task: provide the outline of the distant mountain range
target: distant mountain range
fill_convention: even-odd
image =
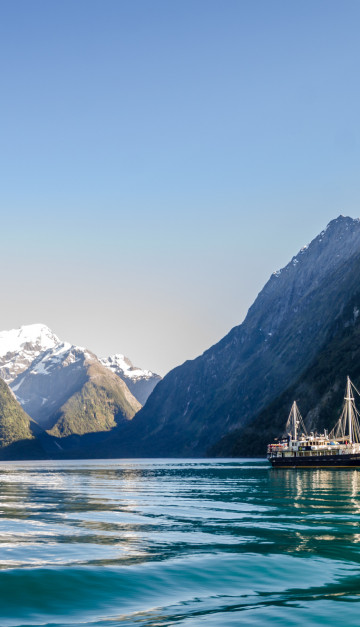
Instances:
[[[144,401],[161,377],[149,371],[136,368],[122,354],[100,360],[89,350],[63,342],[46,326],[41,324],[33,324],[9,331],[0,332],[0,377],[9,385],[13,395],[9,397],[13,416],[21,416],[22,425],[26,421],[29,430],[18,430],[21,435],[31,433],[31,438],[46,444],[46,450],[51,438],[68,438],[72,436],[81,436],[92,433],[103,434],[130,420],[141,407],[136,395]],[[11,436],[1,437],[2,424],[0,411],[0,442],[5,445],[16,440],[15,418],[12,422],[13,430],[9,428],[8,422],[5,430],[7,434],[11,432]],[[66,449],[65,439],[56,445],[58,450]],[[125,379],[133,383],[134,395],[128,388]],[[72,449],[74,445],[73,437],[70,443]],[[21,410],[17,405],[16,400],[21,404]],[[0,389],[0,395],[4,387],[5,383]],[[31,442],[32,449],[35,442]]]
[[[166,457],[217,455],[226,456],[265,455],[266,443],[282,432],[292,401],[297,400],[309,428],[332,427],[342,403],[343,389],[347,373],[360,388],[360,221],[340,216],[306,246],[281,270],[274,272],[251,307],[243,323],[230,331],[228,335],[196,359],[175,368],[163,379],[151,372],[136,368],[121,354],[100,360],[89,350],[62,342],[45,325],[35,325],[0,334],[0,375],[10,387],[0,380],[0,431],[1,457]]]
[[[84,348],[72,345],[59,339],[45,324],[30,324],[14,330],[0,332],[0,376],[10,385],[22,404],[27,402],[24,390],[30,387],[25,382],[28,378],[32,378],[31,394],[34,398],[37,394],[35,387],[36,375],[46,375],[50,380],[54,372],[55,365],[58,371],[61,365],[66,366],[76,362],[76,365],[67,371],[69,375],[72,370],[79,370],[81,360],[86,358],[97,359],[104,366],[120,377],[127,385],[137,400],[143,405],[161,377],[153,372],[133,366],[132,362],[122,354],[118,354],[105,358],[98,359],[93,353]],[[43,395],[42,399],[43,403],[47,402]],[[18,394],[20,387],[22,392]]]

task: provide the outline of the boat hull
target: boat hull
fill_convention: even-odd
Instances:
[[[270,462],[273,468],[305,468],[324,467],[331,468],[360,467],[360,453],[355,454],[335,455],[303,457],[278,457],[269,459]]]

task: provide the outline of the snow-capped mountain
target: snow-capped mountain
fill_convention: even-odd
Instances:
[[[33,324],[0,333],[0,377],[7,382],[25,411],[44,428],[51,428],[56,422],[58,413],[74,394],[79,393],[90,379],[89,368],[93,365],[92,372],[97,372],[91,380],[102,379],[102,391],[98,390],[98,394],[101,398],[103,389],[108,389],[107,399],[111,397],[110,387],[118,400],[114,406],[120,407],[124,403],[124,415],[131,417],[140,409],[140,405],[144,403],[161,377],[149,371],[134,367],[129,360],[122,355],[118,355],[99,361],[95,354],[84,348],[61,341],[45,324]],[[82,406],[86,408],[87,416],[91,412],[85,399]],[[91,405],[97,404],[96,394],[92,394]],[[102,419],[98,419],[98,423],[103,425]],[[108,418],[107,425],[112,421]],[[78,408],[78,413],[83,410]]]
[[[100,359],[100,362],[106,367],[116,374],[125,382],[132,393],[143,406],[147,399],[157,384],[161,379],[161,377],[149,370],[145,370],[134,366],[128,358],[121,354],[116,354],[106,358]]]
[[[7,331],[0,332],[0,376],[9,384],[20,374],[27,369],[34,360],[42,353],[60,344],[60,340],[45,324],[31,324]]]
[[[86,360],[97,358],[84,349],[64,342],[39,354],[27,369],[20,373],[9,385],[25,411],[43,427],[48,428],[51,424],[53,414],[65,403],[67,399],[86,382]]]
[[[131,393],[124,382],[101,364],[95,355],[86,349],[65,342],[47,350],[36,358],[31,365],[14,380],[10,386],[25,411],[41,426],[46,429],[53,429],[52,434],[58,437],[108,430],[114,427],[119,421],[131,419],[141,406]]]

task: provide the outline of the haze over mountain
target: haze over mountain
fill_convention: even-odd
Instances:
[[[358,262],[360,254],[360,221],[341,216],[329,224],[309,245],[302,248],[283,269],[273,273],[251,307],[243,323],[232,329],[228,335],[198,358],[174,369],[158,384],[145,405],[129,426],[127,439],[120,443],[117,454],[150,455],[203,455],[223,435],[247,425],[264,409],[298,379],[301,374],[311,365],[329,340],[334,326],[358,289]]]

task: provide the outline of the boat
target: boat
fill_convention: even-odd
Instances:
[[[331,468],[346,467],[360,467],[360,415],[356,408],[354,394],[360,394],[348,376],[347,381],[343,408],[339,419],[332,431],[325,430],[322,434],[312,432],[308,434],[303,420],[296,402],[294,400],[286,425],[286,436],[279,440],[267,446],[267,457],[273,468],[304,468],[327,467]]]

